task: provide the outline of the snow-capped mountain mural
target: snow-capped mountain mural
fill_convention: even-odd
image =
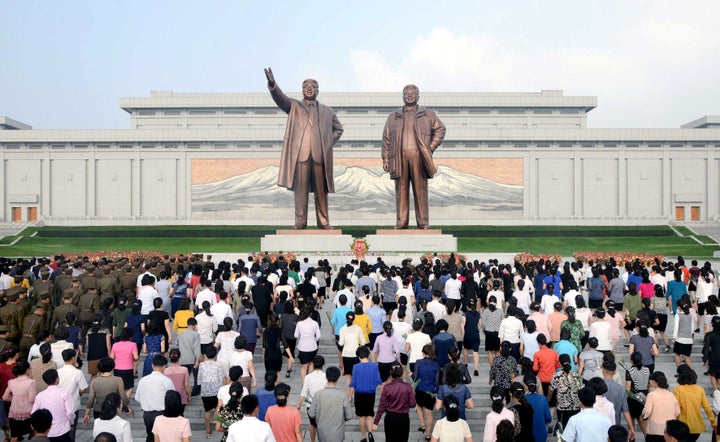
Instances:
[[[523,204],[523,186],[501,184],[483,177],[440,165],[437,174],[429,182],[431,217],[436,225],[444,222],[434,215],[449,216],[461,219],[470,219],[481,216],[481,212],[492,212],[496,216],[507,217],[522,216]],[[249,211],[260,209],[264,211],[276,209],[282,211],[282,216],[291,215],[294,202],[292,192],[277,186],[278,166],[272,165],[262,167],[250,172],[233,176],[216,182],[192,185],[192,209],[194,218],[221,218],[249,215]],[[378,220],[394,220],[395,200],[395,184],[380,167],[348,166],[335,163],[334,171],[336,193],[330,194],[329,201],[331,218],[350,219],[359,214],[363,217],[374,217]]]

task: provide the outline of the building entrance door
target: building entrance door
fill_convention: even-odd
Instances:
[[[20,207],[12,207],[12,221],[16,221],[14,222],[21,221],[22,219],[22,211]]]
[[[27,220],[32,222],[37,221],[37,207],[28,207],[27,210]]]
[[[685,207],[683,206],[676,206],[675,209],[675,217],[676,221],[684,221],[685,219]]]
[[[700,221],[700,207],[698,206],[691,206],[690,212],[690,220],[693,221]]]

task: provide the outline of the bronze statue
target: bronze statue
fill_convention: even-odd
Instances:
[[[290,98],[284,94],[276,83],[271,69],[266,67],[265,71],[271,96],[279,108],[288,114],[287,124],[281,156],[278,185],[294,191],[295,213],[294,229],[305,229],[307,225],[307,216],[309,192],[314,192],[317,226],[321,229],[332,229],[329,222],[327,193],[334,193],[333,167],[333,146],[340,138],[343,132],[343,127],[337,118],[333,109],[317,102],[318,82],[309,78],[302,83],[303,100],[297,100]]]
[[[410,84],[403,89],[404,107],[397,109],[388,116],[383,134],[383,147],[382,152],[383,168],[395,182],[397,215],[395,229],[407,229],[409,220],[409,189],[412,182],[416,221],[419,229],[429,229],[429,212],[428,179],[433,177],[437,170],[434,164],[432,155],[444,139],[446,128],[434,112],[418,105],[419,93],[417,86]]]

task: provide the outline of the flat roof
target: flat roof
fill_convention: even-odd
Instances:
[[[513,93],[469,92],[420,92],[420,103],[429,107],[560,107],[583,108],[586,112],[591,110],[597,106],[597,96],[566,96],[560,90],[544,90],[539,92]],[[171,108],[231,108],[254,107],[276,107],[268,92],[260,93],[177,93],[170,91],[154,91],[147,97],[120,98],[120,107],[129,113],[134,109]],[[334,107],[398,107],[402,105],[401,91],[395,92],[325,92],[321,90],[318,97],[321,102]],[[290,90],[284,90],[292,98],[301,98],[301,94],[293,91],[300,90],[299,86]]]
[[[0,116],[0,130],[31,130],[32,126],[26,124],[16,120],[10,118],[5,116]]]
[[[686,129],[697,129],[716,126],[720,126],[720,115],[707,115],[702,117],[685,124],[680,127]]]

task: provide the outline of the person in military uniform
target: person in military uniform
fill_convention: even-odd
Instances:
[[[60,274],[55,277],[54,282],[55,287],[55,291],[53,295],[53,301],[55,305],[60,305],[64,292],[72,286],[71,277],[72,279],[72,269],[66,267]]]
[[[50,325],[49,330],[55,330],[55,328],[64,323],[67,313],[71,312],[78,316],[78,308],[72,303],[74,292],[68,289],[63,295],[63,303],[59,306],[55,308],[51,317]]]
[[[71,286],[68,290],[72,290],[73,296],[73,302],[76,306],[78,304],[81,293],[80,281],[79,277],[75,276],[74,275],[71,279]]]
[[[20,288],[18,294],[19,298],[18,300],[18,304],[22,312],[22,317],[26,316],[32,311],[32,306],[28,297],[28,290],[25,288]]]
[[[99,298],[96,287],[89,287],[88,291],[80,296],[78,307],[78,319],[82,328],[82,337],[83,343],[88,330],[93,326],[92,325],[94,315],[98,313],[100,308]]]
[[[104,275],[97,281],[98,285],[98,291],[101,305],[104,303],[105,299],[112,298],[114,302],[119,294],[119,285],[117,281],[111,274],[111,267],[105,266],[102,270]]]
[[[21,355],[19,359],[27,359],[28,351],[37,340],[38,335],[44,328],[44,319],[45,311],[42,303],[36,305],[33,313],[25,317],[22,323],[22,334],[19,347]]]
[[[91,288],[98,289],[98,279],[95,273],[97,267],[91,265],[86,268],[86,272],[79,276],[80,280],[81,293],[87,292]]]
[[[120,293],[126,295],[130,303],[136,299],[136,294],[137,274],[133,273],[133,268],[129,263],[125,267],[125,274],[119,277]]]
[[[5,353],[5,351],[14,345],[13,343],[8,340],[9,328],[5,325],[0,325],[0,355]]]
[[[44,292],[53,293],[54,289],[54,284],[50,280],[50,270],[46,267],[42,267],[40,273],[40,279],[33,282],[32,286],[32,290],[33,294]]]
[[[7,304],[0,308],[0,323],[9,328],[8,340],[18,346],[21,336],[21,324],[24,316],[18,305],[19,298],[17,294],[12,294],[7,297]]]

